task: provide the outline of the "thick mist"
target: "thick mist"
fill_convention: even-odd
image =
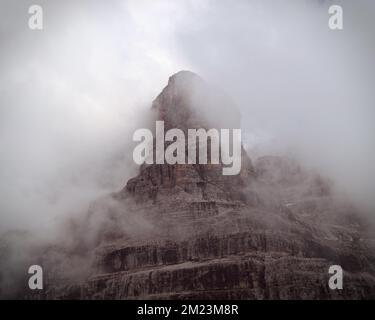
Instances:
[[[375,11],[375,5],[369,1],[290,1],[248,1],[232,3],[228,1],[190,11],[183,26],[179,28],[176,46],[198,73],[204,76],[209,82],[218,84],[234,99],[242,114],[242,127],[250,156],[269,154],[281,154],[295,157],[305,165],[313,167],[332,179],[339,191],[346,193],[366,210],[372,212],[375,207],[373,196],[375,168],[373,161],[375,150],[373,139],[375,128],[373,123],[375,95],[373,89],[375,65],[374,61],[375,43],[372,33],[374,26],[371,17]],[[334,31],[328,28],[328,7],[332,4],[341,4],[344,11],[344,30]],[[221,112],[218,117],[227,117]]]
[[[291,154],[308,166],[314,167],[332,179],[338,187],[366,209],[370,210],[375,207],[372,191],[375,187],[374,142],[374,101],[375,41],[373,37],[375,5],[368,1],[334,1],[344,8],[344,30],[334,32],[328,28],[328,8],[332,1],[177,1],[38,1],[44,10],[44,30],[35,32],[28,28],[28,8],[34,1],[1,1],[0,40],[0,232],[10,229],[33,229],[41,235],[53,233],[58,222],[86,211],[92,201],[103,195],[120,190],[137,169],[132,159],[133,144],[131,138],[135,129],[146,126],[151,102],[166,84],[169,76],[184,68],[197,73],[208,82],[217,86],[236,103],[242,115],[243,139],[251,158],[266,154]],[[211,117],[226,117],[225,112]]]

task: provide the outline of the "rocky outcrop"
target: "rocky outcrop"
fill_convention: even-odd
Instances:
[[[152,227],[149,232],[134,234],[130,232],[120,232],[109,241],[98,241],[91,277],[82,282],[57,285],[52,280],[43,298],[112,299],[323,299],[366,299],[375,298],[375,269],[374,238],[367,223],[361,219],[356,209],[346,201],[335,196],[330,182],[317,174],[307,171],[291,160],[277,157],[263,157],[253,163],[246,152],[242,149],[242,168],[239,175],[225,176],[221,174],[222,165],[176,164],[158,164],[142,165],[137,176],[129,180],[123,190],[113,195],[111,201],[116,202],[116,211],[101,210],[101,214],[110,214],[114,223],[128,212],[142,216]],[[171,77],[166,87],[153,103],[152,109],[156,114],[155,119],[164,120],[167,128],[209,128],[214,125],[216,114],[224,114],[215,124],[218,128],[239,128],[239,116],[231,106],[229,101],[214,91],[198,76],[190,72],[184,71]],[[344,290],[330,290],[328,286],[328,267],[338,263],[344,270]],[[91,222],[89,214],[87,224]]]

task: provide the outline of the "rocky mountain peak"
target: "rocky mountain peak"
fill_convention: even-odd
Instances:
[[[203,83],[203,79],[197,74],[191,71],[187,70],[182,70],[178,72],[169,77],[168,84],[169,85],[179,86],[183,88],[184,88],[190,83],[199,81]]]
[[[121,195],[130,195],[140,201],[148,201],[161,202],[168,198],[168,202],[176,209],[180,207],[185,212],[190,210],[188,208],[202,202],[209,202],[217,208],[224,206],[228,208],[240,205],[245,201],[242,195],[242,190],[248,182],[249,177],[253,174],[252,163],[245,150],[241,148],[241,169],[240,174],[223,176],[222,172],[223,164],[187,164],[153,164],[141,166],[139,175],[129,180]],[[210,86],[198,75],[189,71],[180,71],[170,77],[167,85],[152,103],[152,109],[158,113],[156,119],[164,121],[164,131],[175,128],[181,129],[187,137],[187,129],[197,129],[202,128],[207,130],[213,128],[218,130],[240,128],[240,118],[232,102],[221,93]],[[208,142],[207,153],[207,158],[210,158],[210,145]],[[197,155],[201,152],[197,143]],[[223,116],[224,112],[228,113],[227,117]],[[172,189],[174,196],[169,195]],[[220,119],[215,119],[220,113]],[[154,150],[156,142],[153,146]]]
[[[241,157],[244,162],[240,175],[222,176],[220,165],[204,164],[156,164],[142,165],[137,176],[129,180],[123,190],[111,196],[110,207],[107,201],[97,204],[79,230],[82,236],[93,224],[101,231],[95,246],[97,255],[91,276],[85,282],[59,288],[58,277],[52,274],[46,298],[91,299],[318,299],[362,299],[375,297],[375,262],[374,237],[367,232],[354,207],[334,197],[325,179],[284,158],[266,156],[258,159],[253,166],[245,151]],[[166,129],[174,127],[182,129],[215,126],[226,128],[236,128],[235,108],[218,90],[213,90],[197,75],[189,71],[182,71],[169,78],[168,84],[154,101],[152,107],[157,113],[157,119],[165,121]],[[340,265],[345,273],[344,290],[331,290],[328,285],[328,270],[331,265]],[[223,120],[216,119],[218,113]]]
[[[190,71],[180,71],[170,77],[167,85],[153,102],[152,107],[157,113],[157,120],[164,120],[166,130],[173,128],[179,128],[185,131],[188,128],[215,128],[219,129],[224,128],[240,128],[240,114],[232,100],[224,93],[222,89],[211,86],[198,75]]]

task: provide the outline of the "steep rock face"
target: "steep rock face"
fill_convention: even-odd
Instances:
[[[171,211],[182,210],[181,215],[187,212],[193,216],[200,213],[217,214],[220,209],[235,208],[244,203],[245,199],[242,191],[248,183],[249,178],[255,173],[251,161],[246,153],[242,148],[242,163],[240,175],[222,175],[222,164],[180,164],[173,165],[163,164],[142,165],[138,176],[129,180],[125,188],[118,196],[122,197],[133,196],[137,202],[151,201],[155,204],[165,202],[169,204],[163,208]],[[182,129],[187,137],[187,129],[196,129],[203,128],[207,130],[213,127],[218,130],[228,128],[240,128],[240,117],[234,110],[231,115],[215,124],[209,118],[205,118],[205,112],[209,109],[215,109],[215,112],[227,112],[228,105],[223,105],[226,101],[219,100],[204,81],[194,73],[187,71],[182,71],[171,77],[167,85],[159,96],[154,101],[152,107],[156,113],[156,120],[164,120],[165,130],[176,128]],[[200,150],[198,145],[197,157]],[[208,147],[208,160],[210,152]]]
[[[242,167],[239,176],[222,176],[222,165],[176,164],[160,164],[142,165],[137,176],[129,180],[123,190],[113,195],[112,199],[116,204],[116,211],[99,211],[103,214],[112,214],[115,224],[119,216],[132,212],[143,217],[152,226],[149,232],[138,233],[124,232],[109,242],[99,242],[92,274],[86,281],[58,286],[51,283],[43,298],[118,299],[317,299],[364,299],[375,298],[375,270],[374,237],[365,222],[360,219],[356,209],[344,200],[335,196],[329,181],[312,172],[307,171],[291,160],[277,157],[262,157],[253,164],[246,152],[242,149]],[[177,127],[185,131],[189,128],[235,128],[240,126],[238,114],[231,109],[230,102],[216,92],[212,92],[200,77],[185,70],[171,77],[167,86],[153,103],[156,119],[165,121],[166,129]],[[328,286],[328,268],[335,264],[341,265],[344,270],[344,290],[330,290]],[[215,113],[227,115],[214,122]],[[132,228],[132,221],[128,220],[128,227]]]

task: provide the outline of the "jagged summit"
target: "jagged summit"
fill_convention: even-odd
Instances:
[[[184,93],[187,94],[195,87],[202,86],[207,86],[203,79],[197,74],[191,71],[186,70],[182,70],[174,74],[169,77],[168,82],[166,86],[159,95],[156,99],[161,95],[166,92],[170,93],[168,94],[180,95]]]
[[[199,90],[200,95],[209,91],[205,88],[206,86],[201,77],[190,71],[180,71],[170,77],[167,85],[153,102],[152,106],[157,112],[157,120],[164,120],[166,129],[175,128],[184,129],[198,127],[203,125],[202,121],[197,121],[198,116],[196,114],[198,111],[198,105],[192,100]]]
[[[152,108],[157,111],[157,119],[166,121],[166,130],[173,127],[185,130],[188,128],[218,128],[240,128],[240,114],[233,101],[224,93],[222,89],[211,86],[198,75],[190,71],[180,71],[170,77],[167,85],[152,103]]]
[[[240,174],[231,176],[223,176],[222,172],[223,164],[197,164],[177,164],[171,165],[166,163],[145,165],[141,166],[139,175],[129,180],[125,189],[121,191],[123,196],[129,194],[139,201],[145,202],[151,199],[156,203],[167,201],[175,210],[173,215],[183,217],[188,213],[191,207],[203,202],[202,206],[209,202],[218,211],[222,208],[234,208],[245,203],[241,188],[248,184],[249,177],[253,174],[253,166],[245,150],[241,149],[241,169]],[[187,129],[212,128],[218,129],[225,128],[231,129],[240,127],[239,115],[235,111],[235,107],[222,98],[221,94],[211,88],[201,77],[190,71],[180,71],[169,78],[168,84],[153,102],[152,108],[157,111],[157,120],[164,120],[165,131],[174,128],[182,129],[187,136]],[[223,117],[225,109],[229,115],[228,109],[232,116]],[[208,144],[207,158],[210,159],[210,148]],[[201,152],[197,143],[196,155]],[[217,110],[222,110],[218,119]],[[175,214],[177,210],[182,212],[179,214]],[[169,193],[173,189],[173,196]],[[152,146],[155,150],[156,143]]]
[[[180,85],[181,84],[184,82],[195,81],[203,81],[203,79],[197,74],[191,71],[187,70],[182,70],[178,72],[169,77],[169,81],[168,82],[169,84],[174,83],[178,83],[176,82],[181,81]]]
[[[185,70],[183,70],[176,73],[169,77],[168,83],[164,90],[172,91],[176,94],[184,92],[185,94],[189,94],[189,91],[195,90],[199,87],[205,87],[207,90],[207,83],[197,74],[193,72]]]
[[[204,164],[157,164],[141,165],[138,175],[128,181],[125,187],[108,201],[97,204],[80,227],[79,236],[84,236],[94,225],[98,233],[93,251],[97,254],[90,277],[82,283],[59,288],[59,273],[52,274],[49,267],[47,298],[90,299],[354,299],[375,298],[375,263],[374,236],[368,233],[353,206],[334,197],[325,179],[285,159],[277,157],[262,157],[252,164],[245,152],[242,159],[247,161],[238,176],[222,176],[220,165]],[[170,77],[168,84],[153,102],[153,110],[157,112],[157,118],[165,121],[167,127],[176,127],[182,129],[214,125],[234,127],[228,120],[235,109],[197,75],[189,71],[182,71]],[[328,270],[331,265],[340,265],[345,273],[344,290],[331,290],[328,286]],[[217,114],[225,120],[220,123]]]

